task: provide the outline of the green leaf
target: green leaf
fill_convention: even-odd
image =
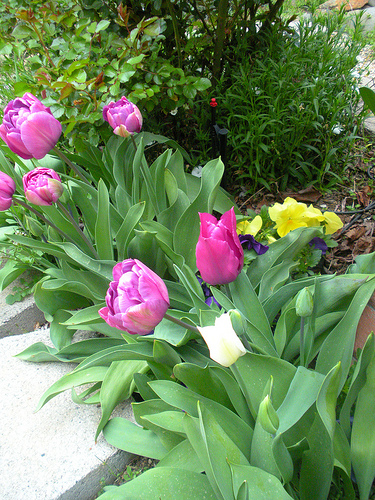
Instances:
[[[159,397],[169,404],[181,409],[194,417],[198,417],[197,402],[199,401],[204,404],[206,408],[210,411],[216,420],[225,430],[231,440],[235,443],[245,456],[249,456],[250,452],[250,444],[252,433],[252,429],[234,413],[225,407],[201,395],[179,385],[174,382],[163,380],[150,382],[151,389],[155,391]]]
[[[235,365],[239,372],[241,379],[238,381],[242,389],[242,384],[245,386],[250,397],[253,410],[255,413],[254,418],[258,412],[259,405],[263,398],[263,391],[271,375],[274,382],[273,386],[272,397],[273,405],[277,410],[285,398],[296,372],[296,368],[291,364],[278,358],[251,353],[247,353],[236,361]]]
[[[51,321],[54,314],[61,309],[69,309],[82,308],[87,306],[91,303],[84,297],[75,293],[55,290],[48,290],[43,287],[44,281],[42,280],[35,285],[34,292],[34,299],[37,306],[45,315],[47,320]]]
[[[229,500],[235,500],[231,482],[231,471],[228,462],[234,463],[238,465],[249,465],[247,458],[243,455],[238,447],[229,437],[226,433],[226,428],[219,425],[217,421],[208,409],[204,403],[198,402],[198,415],[199,421],[186,414],[184,421],[186,433],[202,464],[212,487],[216,494],[218,499]],[[243,436],[243,439],[248,439],[248,436]]]
[[[61,324],[65,321],[70,318],[71,315],[72,314],[64,310],[58,310],[54,315],[53,320],[50,326],[50,336],[51,340],[55,347],[59,350],[66,346],[70,344],[72,338],[75,330],[68,330],[65,325]]]
[[[185,470],[199,473],[203,472],[203,468],[201,463],[196,453],[189,440],[185,439],[171,450],[167,453],[157,465],[157,467],[172,467]],[[181,411],[182,419],[184,414]]]
[[[316,370],[323,374],[327,373],[340,361],[342,370],[341,375],[340,389],[344,384],[351,365],[356,331],[358,323],[363,311],[371,296],[375,288],[375,278],[372,278],[362,285],[356,292],[354,297],[343,318],[331,332],[325,340],[321,348],[317,359]]]
[[[163,446],[158,436],[153,432],[143,428],[123,418],[117,417],[110,420],[104,428],[103,433],[105,438],[108,443],[122,450],[139,455],[160,460],[166,455],[168,450]]]
[[[365,87],[360,87],[359,90],[361,96],[366,106],[368,106],[372,113],[375,114],[375,93],[372,89]]]
[[[108,421],[112,412],[117,405],[130,397],[134,389],[134,383],[133,379],[134,373],[141,373],[148,370],[148,366],[146,362],[142,361],[121,361],[113,362],[108,369],[102,383],[100,394],[100,400],[102,415],[95,436],[95,441]]]
[[[292,497],[286,492],[281,483],[275,476],[264,471],[256,467],[246,466],[230,463],[232,474],[233,487],[235,495],[237,495],[240,488],[245,480],[247,485],[248,485],[249,499],[264,500],[292,500]]]
[[[351,438],[351,453],[353,469],[360,493],[360,500],[367,500],[369,497],[370,490],[375,477],[375,437],[374,433],[375,419],[374,407],[375,403],[375,359],[373,355],[366,371],[366,381],[359,393],[355,408]]]
[[[66,390],[82,385],[99,381],[103,381],[108,368],[102,366],[91,368],[77,372],[73,371],[63,376],[48,389],[42,396],[35,411],[39,411],[47,402],[57,395]]]
[[[176,225],[174,236],[174,249],[176,253],[183,255],[187,264],[191,269],[196,270],[195,246],[198,240],[200,224],[198,212],[204,212],[211,213],[212,211],[224,170],[224,166],[220,159],[210,161],[206,164],[202,171],[201,183],[199,193],[191,204],[181,216]]]
[[[247,332],[252,342],[266,353],[273,356],[278,356],[275,346],[271,329],[263,308],[252,286],[250,281],[245,272],[241,272],[235,281],[229,284],[229,287],[235,307],[242,313],[250,325]]]
[[[141,202],[137,204],[132,206],[131,206],[126,215],[120,228],[117,233],[115,237],[118,254],[118,260],[121,261],[127,257],[127,248],[130,241],[134,235],[134,229],[137,225],[141,218],[144,212],[145,206],[145,202]]]
[[[97,251],[101,260],[114,260],[113,247],[109,209],[109,196],[108,191],[103,181],[99,179],[98,188],[98,210],[95,227],[95,238]]]
[[[123,484],[116,490],[112,489],[100,497],[101,500],[140,500],[154,500],[157,498],[164,498],[186,500],[217,500],[206,476],[198,473],[182,469],[171,467],[156,467],[145,472],[131,481]]]

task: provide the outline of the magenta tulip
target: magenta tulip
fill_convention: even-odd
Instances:
[[[25,93],[23,97],[10,101],[5,108],[4,113],[3,122],[0,128],[0,136],[12,151],[24,159],[29,159],[33,158],[40,159],[44,157],[56,144],[61,134],[62,130],[60,122],[53,116],[51,111],[39,101],[36,97],[29,93]]]
[[[0,171],[0,211],[4,211],[10,208],[12,204],[12,197],[15,191],[16,187],[15,181],[9,176],[3,172]]]
[[[115,134],[123,137],[127,137],[141,131],[142,125],[142,116],[137,106],[130,102],[123,96],[119,101],[111,103],[103,107],[103,118],[110,124],[113,129]]]
[[[26,199],[31,203],[41,206],[44,205],[51,205],[57,201],[63,192],[63,185],[61,184],[61,180],[59,176],[54,170],[43,167],[39,167],[29,172],[23,176],[23,185]]]
[[[145,335],[150,333],[154,329],[156,325],[160,323],[169,307],[169,301],[168,292],[165,284],[161,278],[141,262],[136,259],[128,259],[115,265],[113,269],[113,273],[114,281],[110,283],[106,296],[106,302],[107,306],[99,310],[100,316],[111,326],[126,331],[131,334]]]
[[[219,221],[212,215],[207,213],[199,213],[201,223],[200,230],[200,234],[196,248],[196,264],[203,280],[210,285],[225,284],[234,281],[243,268],[244,260],[244,253],[236,231],[236,220],[233,208],[223,214]]]

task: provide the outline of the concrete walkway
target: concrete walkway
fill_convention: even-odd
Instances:
[[[0,499],[9,500],[90,500],[96,497],[104,485],[114,482],[118,474],[124,470],[132,455],[118,450],[111,446],[100,436],[97,443],[93,441],[101,415],[101,409],[95,405],[78,405],[73,402],[69,391],[61,394],[47,403],[37,414],[34,411],[42,394],[63,375],[73,369],[75,365],[59,363],[32,363],[23,361],[13,356],[36,342],[43,342],[50,345],[48,328],[33,331],[35,323],[41,323],[41,314],[33,305],[32,297],[8,307],[5,302],[6,290],[0,294],[0,331],[3,335],[0,339],[0,392],[1,396],[0,415]],[[115,416],[121,416],[132,419],[130,402],[126,401],[116,409]],[[18,335],[10,335],[13,324]],[[30,332],[21,334],[20,330]],[[5,329],[8,336],[4,336]]]

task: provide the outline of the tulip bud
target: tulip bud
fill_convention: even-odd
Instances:
[[[241,336],[242,335],[246,333],[246,321],[242,314],[237,310],[236,309],[232,309],[228,311],[228,312],[233,328],[237,335]]]
[[[215,319],[215,326],[197,327],[207,345],[210,352],[210,358],[223,366],[229,367],[236,362],[239,357],[246,354],[246,350],[233,328],[229,314],[226,313]]]
[[[119,101],[111,103],[103,107],[103,117],[111,126],[115,134],[123,137],[127,137],[141,131],[142,125],[142,116],[137,106],[130,102],[123,96]]]
[[[271,402],[269,395],[267,395],[260,404],[258,412],[258,419],[263,429],[271,434],[275,435],[279,426],[279,419],[277,414]]]
[[[0,211],[4,211],[9,209],[12,204],[12,197],[15,191],[16,187],[15,181],[9,176],[3,172],[0,171]]]
[[[297,296],[296,303],[296,314],[301,317],[308,317],[312,315],[313,311],[313,297],[309,289],[306,287],[299,291]]]
[[[107,306],[99,310],[99,315],[111,326],[132,334],[147,335],[160,323],[169,307],[169,300],[167,288],[162,279],[155,273],[141,262],[136,259],[127,259],[114,266],[113,271],[114,281],[110,283],[106,296],[106,302]]]
[[[233,207],[223,215],[218,222],[213,215],[206,213],[199,213],[201,223],[200,230],[200,234],[196,248],[196,264],[203,280],[207,283],[211,285],[225,284],[234,281],[242,270],[244,263],[244,253],[238,236],[236,230],[236,220]]]
[[[61,184],[61,180],[59,176],[54,170],[43,167],[40,167],[29,172],[23,176],[23,184],[26,198],[29,202],[39,206],[44,206],[51,205],[57,201],[63,192],[63,185]]]
[[[11,150],[22,158],[27,159],[35,158],[40,159],[44,157],[50,150],[54,148],[61,134],[62,130],[61,124],[52,114],[51,110],[41,103],[36,97],[29,93],[25,93],[22,98],[17,98],[9,102],[4,111],[3,123],[0,127],[0,136]]]

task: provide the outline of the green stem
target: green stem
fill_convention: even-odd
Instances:
[[[179,325],[196,333],[200,333],[199,332],[198,328],[184,322],[166,313],[164,316],[164,318]]]
[[[304,366],[304,330],[305,318],[303,317],[301,317],[300,330],[300,365],[303,366]]]
[[[68,210],[65,208],[59,200],[57,200],[56,203],[57,205],[65,215],[72,224],[81,238],[87,245],[96,259],[99,259],[99,256],[96,251],[93,245],[92,244],[80,228],[79,226]]]
[[[76,165],[71,162],[62,151],[61,151],[55,147],[52,150],[55,154],[71,168],[81,180],[88,184],[92,184],[91,183],[82,172],[78,169]]]

